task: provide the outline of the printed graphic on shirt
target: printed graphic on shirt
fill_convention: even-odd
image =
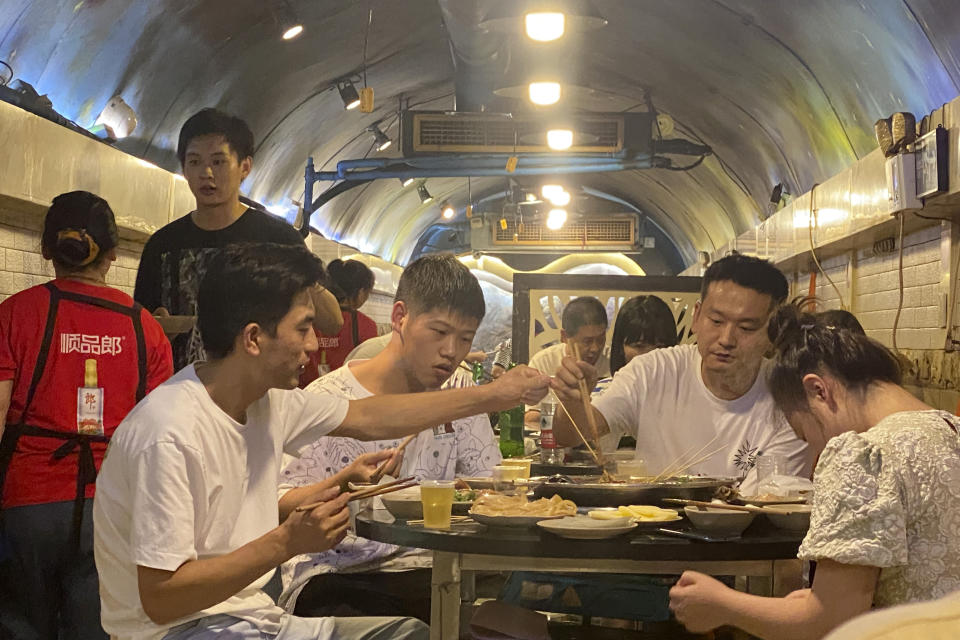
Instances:
[[[172,315],[196,315],[197,301],[200,284],[212,259],[222,250],[218,248],[187,248],[161,253],[161,303]],[[198,326],[183,336],[179,336],[172,341],[175,369],[179,369],[193,362],[206,359]]]
[[[434,438],[439,438],[455,436],[455,431],[452,422],[448,422],[443,425],[439,425],[433,428],[433,432]]]
[[[745,473],[755,466],[757,457],[762,454],[758,447],[751,445],[749,440],[745,440],[738,448],[734,456],[734,463],[736,467]]]
[[[65,354],[76,353],[96,355],[117,355],[122,353],[122,336],[104,336],[81,334],[61,334],[60,341],[60,353]]]

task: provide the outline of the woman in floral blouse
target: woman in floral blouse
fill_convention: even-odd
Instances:
[[[815,489],[810,529],[800,548],[799,558],[818,561],[813,588],[792,593],[785,598],[764,598],[733,591],[712,578],[695,572],[686,572],[671,592],[671,607],[679,620],[696,633],[724,625],[735,625],[758,637],[781,640],[821,638],[837,625],[873,607],[939,598],[960,587],[960,422],[954,415],[932,409],[900,386],[901,374],[896,358],[878,342],[830,323],[824,317],[800,313],[795,307],[783,307],[770,323],[769,333],[779,355],[770,382],[771,392],[793,427],[814,447],[823,449],[814,477]]]

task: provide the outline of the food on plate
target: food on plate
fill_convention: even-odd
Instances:
[[[611,519],[625,517],[629,517],[639,522],[663,522],[676,520],[680,517],[678,511],[673,509],[667,509],[649,505],[632,505],[628,506],[621,506],[614,510],[604,510],[592,511],[587,514],[594,519]]]
[[[471,502],[477,499],[479,492],[474,490],[465,490],[459,489],[455,490],[454,497],[454,502]]]
[[[469,512],[489,516],[552,516],[575,515],[577,509],[576,504],[569,500],[565,500],[557,496],[530,501],[525,494],[511,496],[496,494],[487,494],[478,497]]]

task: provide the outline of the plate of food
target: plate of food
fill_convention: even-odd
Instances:
[[[657,526],[664,523],[674,522],[683,519],[676,509],[662,508],[651,505],[629,505],[614,508],[590,510],[588,516],[595,519],[610,520],[626,519],[626,521],[635,523],[639,526],[650,525]]]
[[[531,501],[525,494],[515,495],[489,494],[478,496],[468,514],[477,522],[494,527],[531,527],[541,520],[554,519],[576,515],[578,507],[572,502],[555,496],[551,498],[542,498]]]
[[[576,515],[547,520],[543,520],[536,523],[538,527],[564,538],[587,540],[611,538],[635,529],[638,525],[627,518],[605,519],[597,519],[587,515]]]

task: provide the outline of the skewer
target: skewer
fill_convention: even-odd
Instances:
[[[654,478],[654,483],[662,479],[679,473],[679,470],[687,469],[697,463],[685,464],[682,462],[698,456],[705,449],[711,445],[716,441],[720,434],[718,432],[713,438],[690,456],[690,450],[694,449],[692,447],[676,458],[669,464]],[[703,460],[698,460],[699,463]],[[717,452],[709,454],[712,455]]]
[[[686,464],[673,473],[675,476],[685,472],[690,468],[701,463],[727,448],[727,445],[723,445],[702,456]]]
[[[602,460],[595,450],[591,447],[589,442],[574,420],[572,416],[563,403],[559,398],[557,398],[558,402],[571,423],[597,464],[601,469],[602,473],[601,476],[602,480],[608,482],[612,480],[612,478],[608,472],[604,469]]]
[[[384,489],[407,488],[416,484],[414,476],[393,481],[372,487],[361,489],[351,493],[348,502],[353,500],[360,499],[389,492]],[[295,511],[300,512],[311,510],[325,503],[327,501],[319,501],[295,507]],[[413,480],[413,484],[408,485],[405,483],[411,483]]]
[[[402,453],[405,448],[416,438],[418,434],[414,434],[409,436],[402,441],[393,455],[378,466],[370,478],[370,482],[374,483],[378,483],[382,478],[388,465],[394,457]]]

